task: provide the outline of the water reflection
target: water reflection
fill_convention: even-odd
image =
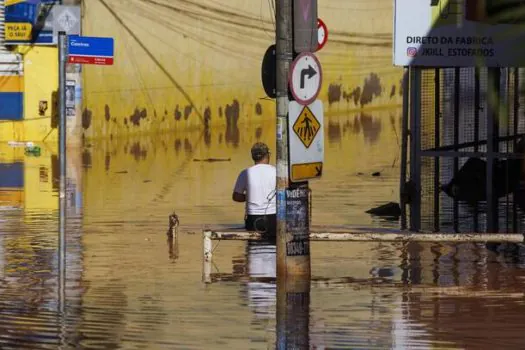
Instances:
[[[246,260],[242,262],[245,263],[247,268],[246,275],[249,281],[245,283],[246,292],[250,307],[257,319],[273,319],[275,315],[276,289],[276,246],[269,244],[252,242],[246,245]],[[236,265],[239,266],[240,261],[236,261]]]
[[[522,252],[516,264],[515,257],[494,254],[483,249],[483,245],[471,246],[460,245],[452,248],[448,255],[435,254],[436,260],[440,261],[434,272],[438,286],[445,286],[449,288],[429,288],[404,294],[403,311],[407,318],[425,324],[429,339],[455,344],[455,347],[483,349],[496,348],[520,348],[523,343],[523,337],[520,333],[520,325],[523,321],[523,286],[525,274],[523,267],[524,257]]]
[[[178,260],[179,256],[179,252],[178,233],[177,231],[174,235],[168,234],[167,237],[168,255],[171,262],[174,263]]]
[[[362,250],[350,250],[353,259],[347,256],[337,259],[344,268],[358,267],[357,261],[364,255],[374,264],[368,273],[356,271],[354,275],[342,277],[332,272],[333,277],[313,275],[310,291],[305,289],[302,293],[288,293],[275,284],[274,247],[251,243],[245,245],[245,255],[233,257],[231,273],[212,273],[214,283],[225,281],[239,281],[246,290],[247,299],[255,319],[268,325],[274,316],[277,328],[276,347],[291,348],[284,345],[286,341],[295,342],[295,348],[337,347],[366,348],[374,347],[402,349],[416,346],[456,348],[519,348],[523,340],[519,324],[525,320],[523,313],[523,288],[525,273],[525,248],[517,254],[496,254],[485,249],[484,244],[462,244],[456,245],[409,243],[403,244],[362,244]],[[325,243],[314,243],[312,266],[331,265],[325,261],[332,255]],[[283,306],[278,303],[279,296],[283,296]],[[310,322],[299,322],[304,315]],[[512,325],[505,325],[506,320],[512,320]],[[295,316],[286,319],[282,314]],[[336,325],[341,316],[342,325]],[[487,329],[479,335],[480,329]],[[286,338],[293,333],[295,337]]]
[[[212,275],[212,280],[216,282],[220,280],[234,280],[241,281],[242,295],[245,295],[249,306],[252,311],[257,324],[264,323],[266,330],[276,319],[276,338],[275,349],[300,349],[319,348],[319,343],[310,341],[309,333],[310,311],[310,281],[293,281],[280,285],[276,283],[276,245],[262,242],[248,242],[245,246],[245,255],[241,257],[235,257],[232,262],[234,272],[230,275],[217,273]]]
[[[40,157],[27,157],[21,150],[0,145],[0,162],[6,172],[1,174],[0,207],[0,347],[77,348],[241,348],[267,349],[294,344],[300,348],[407,348],[414,347],[478,348],[521,347],[522,341],[520,325],[525,322],[522,302],[525,265],[523,246],[500,245],[489,250],[482,244],[356,243],[312,243],[312,283],[276,287],[274,246],[240,242],[214,242],[214,264],[210,285],[201,285],[202,226],[230,226],[241,224],[242,210],[230,201],[231,188],[240,168],[251,164],[249,146],[258,139],[273,145],[272,123],[246,127],[239,125],[238,146],[227,140],[223,130],[209,130],[212,145],[207,146],[206,133],[170,134],[95,142],[76,153],[69,151],[68,175],[67,297],[65,314],[59,314],[56,275],[57,220],[56,151],[44,149]],[[397,120],[391,112],[358,119],[360,133],[344,132],[346,123],[354,123],[354,117],[333,117],[330,121],[339,131],[326,146],[326,174],[322,180],[313,183],[313,223],[321,225],[386,226],[363,212],[376,204],[396,200],[398,182],[397,153]],[[175,209],[180,219],[179,233],[171,239],[166,234],[166,218]],[[364,127],[376,123],[377,138],[364,137]],[[192,160],[224,159],[218,162]]]
[[[210,130],[182,135],[161,134],[154,138],[142,137],[109,140],[89,144],[77,153],[69,152],[67,197],[70,228],[68,232],[66,315],[56,314],[59,302],[56,284],[56,227],[58,159],[54,151],[46,151],[38,158],[29,158],[17,149],[2,149],[0,153],[9,155],[0,161],[10,164],[20,163],[17,175],[18,186],[5,187],[10,194],[3,197],[1,217],[4,257],[16,257],[17,264],[8,263],[4,279],[14,279],[15,283],[5,283],[0,302],[13,306],[20,304],[27,308],[20,317],[30,320],[27,328],[39,335],[38,323],[46,325],[45,338],[32,338],[34,343],[45,346],[48,341],[54,349],[60,342],[77,348],[112,347],[144,341],[154,347],[160,345],[190,348],[213,344],[223,348],[215,334],[224,334],[237,339],[238,347],[245,347],[246,339],[261,339],[257,321],[253,328],[247,323],[228,322],[215,333],[205,336],[197,330],[208,323],[216,327],[215,320],[198,311],[206,309],[221,313],[224,307],[241,321],[247,317],[243,312],[244,297],[237,292],[238,282],[219,293],[203,294],[198,284],[190,282],[200,280],[199,264],[195,264],[195,257],[200,255],[199,235],[187,235],[187,231],[197,231],[203,223],[226,224],[237,223],[242,214],[229,200],[231,189],[223,184],[231,179],[232,185],[240,167],[250,164],[249,146],[257,139],[274,144],[273,122],[245,130],[233,122],[227,132]],[[246,285],[246,294],[259,320],[265,318],[269,323],[264,331],[269,340],[254,342],[263,348],[275,343],[275,280],[269,277],[274,271],[259,271],[256,261],[248,268],[238,262],[238,270],[260,279]],[[340,207],[336,211],[328,209],[323,212],[348,217],[348,210],[339,204],[352,196],[339,190],[339,183],[350,173],[332,166],[332,179],[328,178],[325,187],[318,190],[320,204],[330,191],[337,191],[342,197],[333,196],[329,201]],[[175,208],[185,224],[184,232],[172,239],[163,235],[166,215]],[[347,134],[327,154],[339,154],[339,148],[353,143],[353,148],[367,147],[360,136]],[[169,331],[160,337],[156,330],[181,321],[198,325],[183,335]],[[6,307],[3,312],[6,330],[12,331],[21,325],[9,316],[16,314]],[[177,264],[166,264],[166,257],[157,260],[158,252],[167,248],[169,261]],[[227,162],[193,162],[193,159],[212,159],[231,159]],[[2,344],[6,346],[22,340],[22,336],[7,338]],[[299,309],[306,304],[304,298],[292,298]],[[361,169],[377,167],[377,163],[360,164]],[[227,112],[235,123],[234,103]],[[357,216],[366,221],[367,216],[359,208]],[[395,182],[384,181],[385,189]],[[272,262],[266,261],[264,266],[274,266]],[[320,210],[319,222],[323,221]]]
[[[374,144],[378,142],[381,134],[384,117],[380,115],[381,116],[375,117],[365,112],[360,113],[347,119],[333,120],[328,121],[327,130],[328,139],[330,143],[340,143],[343,137],[348,133],[356,135],[362,133],[367,143]]]
[[[238,123],[240,115],[240,106],[238,101],[234,100],[232,104],[228,104],[225,109],[226,125],[225,138],[227,143],[233,145],[233,147],[238,148],[241,137],[239,128]]]
[[[309,332],[310,330],[310,280],[293,281],[287,280],[278,282],[277,292],[276,329],[276,349],[282,350],[287,349],[307,349],[320,347],[323,344],[317,344],[311,341]]]
[[[29,347],[56,349],[60,344],[64,344],[78,335],[77,326],[80,319],[81,297],[84,291],[81,279],[83,268],[83,248],[81,242],[81,223],[77,215],[81,214],[82,201],[81,190],[81,152],[71,151],[68,163],[68,176],[66,180],[66,208],[71,217],[68,223],[68,234],[67,241],[69,248],[66,254],[66,261],[69,268],[67,284],[67,303],[68,315],[71,319],[67,326],[67,332],[64,328],[63,316],[58,313],[59,298],[57,268],[58,263],[56,250],[57,234],[56,212],[58,207],[57,185],[58,181],[57,156],[46,145],[42,145],[41,156],[25,155],[22,147],[8,147],[3,144],[0,148],[0,178],[2,195],[0,199],[0,300],[0,312],[0,348]]]
[[[17,161],[19,162],[5,163],[0,163],[0,201],[6,204],[10,204],[16,207],[19,207],[23,205],[24,196],[23,195],[24,179],[23,175],[24,171],[24,163]]]
[[[161,134],[151,137],[133,137],[103,141],[87,145],[82,154],[82,162],[87,171],[86,190],[89,195],[86,206],[95,211],[106,205],[123,205],[126,213],[138,202],[140,207],[156,202],[156,213],[164,213],[175,208],[194,225],[211,224],[233,224],[239,222],[239,207],[230,201],[231,189],[239,170],[250,165],[249,150],[254,141],[263,141],[270,145],[275,144],[275,122],[270,119],[261,124],[245,126],[235,124],[236,108],[234,102],[224,112],[232,120],[224,135],[224,130],[208,128],[202,131],[188,132],[183,135],[177,132]],[[398,112],[376,112],[373,116],[363,113],[353,116],[332,116],[327,123],[326,136],[329,140],[325,153],[325,170],[322,181],[311,183],[314,190],[313,205],[314,221],[360,226],[384,226],[385,222],[364,212],[369,209],[390,202],[398,202],[399,166],[396,160],[400,154],[384,150],[396,149],[399,141],[393,118]],[[189,159],[231,159],[231,163],[200,162],[196,164],[188,164]],[[385,224],[389,227],[398,227],[398,221]],[[223,186],[217,186],[217,179],[224,180]],[[371,177],[375,172],[380,172],[381,177]],[[348,123],[356,126],[348,129]]]

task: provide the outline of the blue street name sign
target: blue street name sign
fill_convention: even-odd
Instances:
[[[69,36],[68,45],[68,63],[86,64],[107,65],[112,65],[114,61],[114,39],[112,38],[77,36]]]

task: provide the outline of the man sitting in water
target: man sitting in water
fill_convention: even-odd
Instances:
[[[247,230],[262,232],[267,238],[271,238],[275,237],[276,225],[276,201],[275,197],[276,181],[276,168],[269,164],[270,160],[270,154],[268,146],[262,142],[257,142],[252,146],[251,151],[252,158],[255,164],[241,172],[238,177],[233,192],[232,199],[237,202],[246,202],[245,209],[245,226]]]

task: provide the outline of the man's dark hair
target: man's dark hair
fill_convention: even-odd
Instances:
[[[269,150],[268,146],[264,143],[260,142],[257,142],[252,146],[251,151],[252,159],[256,162],[261,161],[265,156],[269,155]]]

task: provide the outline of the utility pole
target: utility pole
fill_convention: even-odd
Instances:
[[[287,210],[287,193],[292,193],[290,189],[289,166],[289,145],[288,124],[289,102],[289,72],[294,56],[293,23],[293,0],[276,0],[276,135],[277,196],[277,251],[276,255],[277,279],[277,294],[276,317],[277,349],[309,349],[310,268],[309,240],[301,242],[306,249],[302,255],[291,254],[288,248],[294,245],[294,233],[288,229],[287,220],[290,214]],[[306,207],[300,209],[308,211],[308,201]],[[304,190],[304,182],[300,190]],[[309,228],[309,221],[305,223]],[[306,181],[306,191],[308,186]]]
[[[287,228],[286,193],[290,186],[289,171],[289,137],[288,133],[289,81],[289,71],[293,58],[293,0],[276,0],[276,110],[277,118],[276,122],[277,180],[277,276],[285,279],[289,276],[295,278],[310,278],[310,256],[308,247],[308,253],[298,256],[287,256],[287,245],[293,242],[294,236]],[[308,191],[308,183],[304,182],[301,186],[293,186]]]

